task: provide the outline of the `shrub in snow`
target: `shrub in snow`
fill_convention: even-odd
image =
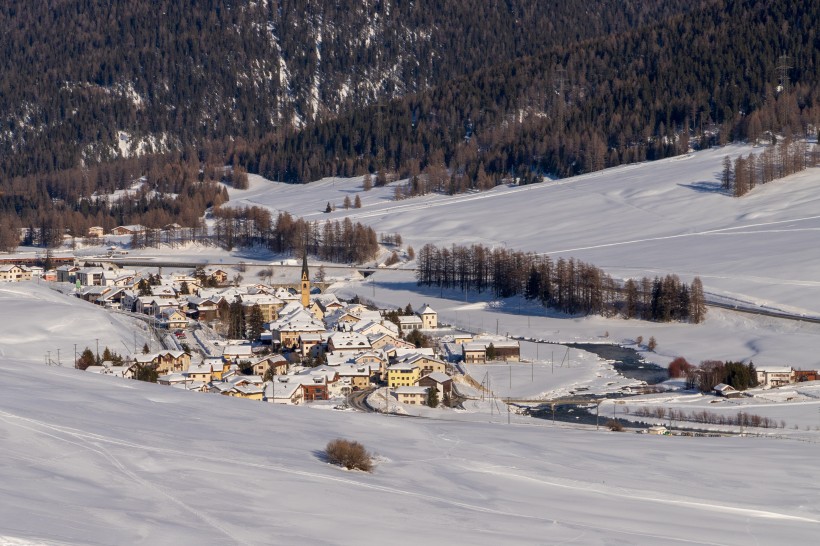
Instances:
[[[614,419],[610,419],[606,424],[610,431],[620,432],[624,430],[624,428],[622,424],[618,421]]]
[[[329,442],[326,447],[325,452],[328,462],[350,469],[356,469],[368,472],[372,471],[372,458],[363,445],[357,442],[343,439],[336,439]]]

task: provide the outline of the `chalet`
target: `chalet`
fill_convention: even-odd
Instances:
[[[439,372],[432,372],[420,378],[417,383],[418,386],[437,389],[440,397],[443,400],[445,396],[449,398],[452,396],[452,390],[453,380],[449,375]]]
[[[362,320],[359,316],[353,314],[343,309],[340,309],[333,312],[325,313],[322,319],[328,328],[336,330],[343,331],[352,329],[354,325]]]
[[[189,355],[183,351],[167,350],[155,354],[153,360],[158,373],[184,372],[189,369],[191,360]]]
[[[510,340],[498,340],[476,339],[471,342],[462,344],[462,355],[465,363],[485,363],[490,360],[501,361],[520,361],[520,346],[518,341]],[[495,357],[488,357],[488,352],[493,352]]]
[[[224,285],[228,280],[228,273],[221,269],[207,268],[205,272],[207,279],[218,285]]]
[[[302,398],[302,387],[300,382],[296,381],[292,381],[290,376],[277,376],[274,380],[267,383],[264,389],[264,400],[270,403],[293,405],[299,404]]]
[[[188,296],[187,301],[187,310],[186,314],[193,319],[206,322],[217,319],[220,315],[228,312],[229,305],[227,301],[220,296],[203,297],[193,296]]]
[[[134,311],[140,313],[152,316],[157,316],[161,315],[164,309],[178,309],[179,305],[178,301],[174,299],[169,299],[153,296],[138,296],[134,305]]]
[[[89,366],[84,370],[89,373],[96,373],[102,375],[108,375],[128,379],[133,379],[135,374],[135,367],[133,363],[119,366],[115,365],[110,361],[103,361],[101,366]]]
[[[310,358],[315,358],[324,353],[326,349],[326,345],[328,337],[328,333],[304,333],[299,336],[299,351],[303,358],[312,357]]]
[[[95,287],[93,288],[103,288],[107,291],[95,299],[95,303],[110,309],[122,309],[122,302],[126,291],[122,288]]]
[[[312,300],[310,308],[311,312],[321,321],[325,315],[338,311],[344,307],[342,303],[338,299],[335,294],[319,294],[312,297]]]
[[[327,341],[328,351],[335,354],[342,353],[356,353],[364,351],[369,351],[371,348],[369,340],[365,335],[353,332],[336,332],[329,336]]]
[[[230,344],[223,347],[222,359],[228,362],[236,364],[243,360],[251,360],[253,357],[252,344]]]
[[[0,282],[13,282],[30,281],[32,278],[32,271],[27,266],[11,264],[9,265],[0,265]]]
[[[135,225],[128,225],[120,226],[113,228],[110,234],[114,236],[128,235],[132,235],[142,233],[146,231],[147,227],[137,224]]]
[[[262,401],[264,392],[264,383],[261,377],[252,375],[248,376],[244,375],[237,375],[229,378],[227,382],[235,388],[231,391],[227,391],[226,395]]]
[[[285,304],[282,300],[271,295],[261,293],[259,294],[243,294],[238,296],[242,306],[246,318],[249,318],[253,310],[254,306],[258,306],[261,313],[263,322],[270,322],[275,321],[278,317],[278,310],[283,308]]]
[[[737,398],[742,396],[742,393],[730,385],[724,383],[720,383],[713,388],[713,390],[717,395],[722,396],[726,398]]]
[[[112,288],[104,286],[87,286],[76,292],[76,296],[84,300],[92,303],[96,303],[108,293],[112,292]]]
[[[482,343],[475,343],[471,342],[462,344],[462,356],[465,363],[470,364],[482,364],[486,362],[486,345]]]
[[[758,382],[759,386],[766,387],[779,387],[794,382],[794,374],[791,367],[757,367],[756,369]]]
[[[199,382],[210,383],[213,378],[213,364],[204,362],[196,364],[192,364],[189,368],[187,373],[190,380]],[[221,372],[221,362],[220,361],[219,368]]]
[[[433,372],[446,373],[446,363],[430,355],[419,353],[410,353],[397,358],[395,363],[399,363],[412,364],[418,366],[422,375],[425,375]]]
[[[268,328],[272,333],[272,341],[278,343],[281,347],[292,348],[298,347],[300,335],[312,333],[322,333],[326,332],[324,324],[318,321],[307,311],[297,303],[289,303],[281,310],[279,319],[273,322],[269,323]]]
[[[367,336],[382,334],[389,335],[398,338],[399,334],[398,327],[393,323],[389,321],[384,321],[376,322],[369,320],[362,320],[351,326],[350,330]]]
[[[376,334],[376,335],[367,336],[371,343],[371,347],[374,349],[383,349],[389,346],[400,348],[414,349],[416,345],[399,338],[397,333],[394,337],[394,335],[386,334]]]
[[[395,389],[395,394],[399,403],[407,405],[422,405],[426,404],[428,393],[428,387],[412,386],[402,386]]]
[[[267,371],[271,370],[274,375],[283,375],[287,373],[289,365],[288,361],[283,356],[278,354],[266,356],[254,362],[252,366],[253,372],[255,375],[264,376]]]
[[[100,226],[93,226],[88,228],[87,235],[89,237],[95,238],[99,238],[104,236],[105,232],[104,228]]]
[[[189,380],[187,374],[181,373],[170,373],[157,377],[157,383],[163,385],[174,385],[180,383],[184,383]]]
[[[161,310],[160,315],[159,325],[164,328],[171,330],[182,329],[186,328],[188,324],[188,320],[184,314],[177,309],[171,308],[165,308]]]
[[[370,386],[371,368],[367,365],[344,365],[332,368],[338,375],[339,379],[350,386],[352,390],[359,390],[368,388]]]

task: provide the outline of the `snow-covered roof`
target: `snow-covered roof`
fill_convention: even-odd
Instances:
[[[430,387],[411,386],[400,386],[395,389],[396,394],[418,394],[425,395]]]
[[[450,376],[442,372],[432,372],[421,378],[428,378],[439,383],[444,383],[453,379]]]

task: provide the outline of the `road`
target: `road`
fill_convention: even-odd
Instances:
[[[367,402],[367,397],[376,390],[375,386],[367,389],[353,392],[347,397],[348,405],[358,411],[365,412],[376,412]]]
[[[707,307],[712,307],[730,310],[736,312],[789,320],[803,321],[809,323],[820,323],[820,318],[782,312],[774,311],[753,307],[748,307],[741,305],[720,303],[718,302],[706,302]]]

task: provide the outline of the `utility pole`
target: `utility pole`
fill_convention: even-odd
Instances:
[[[600,399],[596,405],[596,431],[600,430],[599,429],[599,417]]]
[[[57,352],[57,365],[60,366],[61,366],[60,359],[60,350],[58,347]]]

